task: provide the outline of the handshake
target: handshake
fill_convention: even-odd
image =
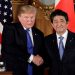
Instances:
[[[35,65],[39,66],[43,64],[43,62],[44,62],[42,57],[38,55],[34,56],[33,55],[33,60],[32,61]]]

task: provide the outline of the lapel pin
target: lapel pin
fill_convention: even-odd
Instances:
[[[73,39],[73,38],[69,41],[71,42]]]

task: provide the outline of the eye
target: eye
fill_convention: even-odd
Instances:
[[[53,21],[54,24],[58,23],[58,21]]]
[[[23,17],[27,19],[28,17],[27,16]]]
[[[35,18],[33,17],[32,15],[31,19]]]

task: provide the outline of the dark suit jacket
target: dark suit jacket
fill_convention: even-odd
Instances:
[[[48,56],[47,59],[48,61],[47,62],[50,69],[49,70],[49,75],[75,75],[75,33],[73,33],[69,31],[68,34],[68,35],[65,47],[64,54],[62,60],[60,60],[59,52],[57,43],[56,34],[56,33],[50,35],[45,38],[45,42],[48,55],[46,56]]]
[[[23,28],[20,23],[12,23],[14,24],[6,25],[5,26],[3,30],[2,39],[2,51],[1,49],[2,53],[2,57],[4,62],[5,62],[6,70],[10,71],[9,70],[13,71],[13,74],[16,75],[27,75],[27,70],[28,60],[30,56],[30,54],[28,54],[27,49],[27,43],[26,38],[27,40],[26,35],[26,34]],[[34,41],[34,52],[33,50],[34,55],[37,55],[38,54],[43,57],[44,43],[43,44],[44,40],[44,36],[42,32],[37,29],[33,27],[32,30],[33,37]],[[33,65],[33,75],[42,75],[43,69],[43,65],[42,65],[38,67],[32,63],[30,64]]]

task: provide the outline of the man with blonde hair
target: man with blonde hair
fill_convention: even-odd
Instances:
[[[43,53],[44,47],[44,36],[42,32],[36,28],[34,27],[35,23],[36,13],[37,11],[35,7],[30,5],[24,5],[20,6],[18,10],[17,15],[19,22],[17,23],[13,23],[9,25],[6,25],[3,30],[2,47],[2,57],[5,64],[6,70],[7,71],[12,71],[13,73],[13,75],[43,75],[43,68],[44,70],[43,66],[44,60],[43,62],[44,53],[43,55],[44,51]]]

